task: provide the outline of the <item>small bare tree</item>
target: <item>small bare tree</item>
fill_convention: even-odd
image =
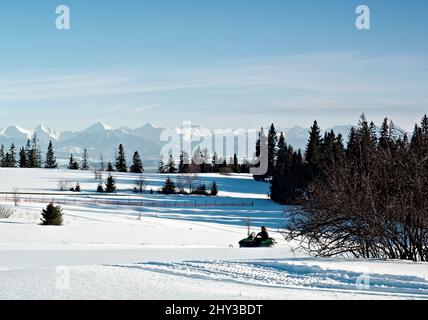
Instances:
[[[199,166],[192,163],[189,167],[188,171],[185,176],[185,181],[189,188],[189,193],[192,193],[193,191],[193,187],[197,178],[198,174],[200,170]]]
[[[17,188],[15,188],[13,194],[13,196],[12,196],[15,207],[18,207],[20,203],[21,200],[19,192]]]
[[[146,189],[147,186],[145,178],[142,176],[140,176],[136,181],[135,185],[134,190],[136,193],[143,193]]]
[[[94,176],[95,180],[102,180],[102,171],[97,169],[95,166],[94,171]]]
[[[60,180],[58,183],[58,187],[60,191],[66,191],[70,190],[71,186],[71,185],[68,181],[64,180]]]

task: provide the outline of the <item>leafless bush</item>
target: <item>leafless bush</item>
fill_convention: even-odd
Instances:
[[[136,181],[135,184],[134,191],[138,193],[143,193],[146,189],[147,185],[146,181],[144,177],[140,176]]]
[[[102,180],[102,171],[97,169],[96,167],[94,170],[94,179],[97,180]]]
[[[426,159],[406,154],[386,158],[378,154],[371,154],[368,167],[363,171],[356,170],[352,163],[337,164],[329,169],[325,177],[318,179],[309,185],[310,201],[303,211],[292,213],[285,234],[287,240],[300,240],[302,245],[311,253],[322,256],[350,255],[357,258],[384,258],[420,261],[428,261],[428,163]]]
[[[71,185],[68,181],[64,180],[60,180],[58,183],[58,187],[60,191],[69,191],[72,186]]]
[[[193,187],[197,178],[197,170],[190,170],[189,173],[188,173],[184,176],[185,178],[186,185],[188,186],[190,194],[191,193],[193,192]],[[192,165],[191,168],[193,167]]]
[[[13,210],[9,208],[4,206],[0,206],[0,219],[7,219],[11,217],[14,213],[14,211]]]

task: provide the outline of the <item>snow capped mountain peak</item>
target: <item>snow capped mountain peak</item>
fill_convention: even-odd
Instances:
[[[160,129],[156,126],[151,124],[151,123],[147,123],[141,128],[144,129]]]
[[[57,131],[46,127],[43,125],[39,125],[35,130],[35,132],[37,135],[39,139],[48,140],[59,140],[60,136],[60,132]]]
[[[33,131],[26,129],[16,125],[15,125],[4,128],[0,131],[2,136],[13,139],[28,139],[32,137],[33,133]]]
[[[110,126],[101,122],[97,122],[89,127],[85,130],[83,130],[87,133],[93,133],[97,132],[108,131],[113,130],[113,127]]]

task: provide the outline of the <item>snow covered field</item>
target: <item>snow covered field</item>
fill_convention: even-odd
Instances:
[[[0,195],[0,205],[10,206],[15,212],[11,218],[0,220],[0,299],[339,299],[385,299],[392,298],[428,299],[428,264],[393,261],[376,261],[314,258],[292,250],[297,244],[284,242],[279,231],[285,224],[284,211],[293,208],[278,206],[267,198],[268,184],[255,182],[250,176],[199,175],[197,179],[208,184],[215,180],[220,190],[219,197],[209,198],[198,196],[164,196],[147,192],[139,196],[131,192],[137,177],[131,174],[117,174],[119,192],[112,199],[120,199],[117,204],[106,205],[103,200],[110,201],[112,197],[94,193],[98,184],[92,172],[54,170],[14,169],[0,169],[0,192],[57,193],[59,180],[67,180],[70,184],[81,183],[82,195],[69,192],[67,198],[54,195],[58,199],[69,199],[63,207],[64,215],[64,227],[44,227],[39,225],[41,210],[51,196],[45,195],[21,203],[18,207],[13,207],[12,196]],[[271,234],[279,242],[277,247],[269,249],[238,249],[238,241],[246,236],[248,220],[256,232],[261,225],[267,225]],[[146,174],[147,190],[159,188],[167,177],[155,174]],[[148,205],[141,206],[127,205],[127,201],[131,204],[138,200]],[[85,205],[79,204],[79,200],[88,201]],[[181,178],[173,175],[177,181]]]

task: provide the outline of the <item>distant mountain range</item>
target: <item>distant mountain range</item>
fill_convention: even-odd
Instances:
[[[63,160],[62,163],[66,162],[72,152],[77,158],[83,153],[83,149],[86,147],[91,158],[96,162],[102,153],[105,161],[113,159],[117,147],[121,142],[128,152],[128,161],[132,156],[131,152],[138,150],[142,156],[147,166],[155,166],[158,160],[161,149],[165,142],[160,141],[161,133],[166,129],[151,125],[149,123],[139,128],[133,129],[125,127],[119,128],[114,128],[102,123],[96,123],[86,129],[79,131],[68,131],[62,132],[48,128],[42,125],[33,130],[25,129],[18,126],[10,126],[0,130],[0,143],[7,149],[13,141],[17,147],[25,146],[27,139],[31,139],[35,132],[44,153],[49,141],[53,142],[57,158]],[[309,135],[309,128],[293,127],[294,128],[277,129],[285,133],[287,143],[292,145],[295,149],[304,149],[306,145]],[[196,126],[189,128],[178,128],[174,131],[184,139],[197,138],[208,138],[212,135],[209,130]],[[341,133],[345,139],[348,135],[351,124],[346,126],[337,126],[328,130],[332,129],[337,133]]]

